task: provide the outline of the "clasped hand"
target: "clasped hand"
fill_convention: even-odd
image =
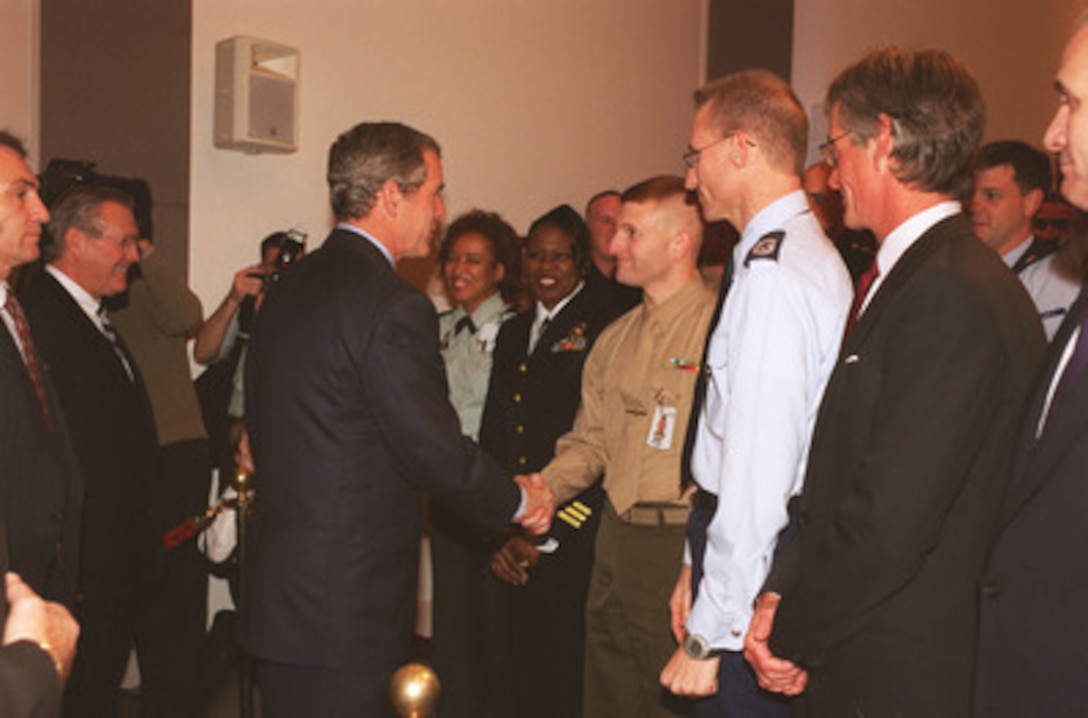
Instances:
[[[547,532],[550,527],[555,508],[555,497],[539,472],[527,475],[516,475],[513,480],[525,491],[525,501],[521,514],[515,519],[527,532],[533,535],[541,535]]]
[[[759,685],[765,690],[792,696],[802,693],[807,685],[808,672],[790,661],[774,656],[769,647],[769,641],[780,596],[774,593],[764,593],[758,597],[754,613],[744,642],[745,646],[744,655],[756,674]]]

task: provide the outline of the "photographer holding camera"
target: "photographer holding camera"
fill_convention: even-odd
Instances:
[[[235,273],[229,292],[215,312],[209,316],[197,331],[193,350],[195,361],[209,366],[197,381],[205,421],[212,443],[214,465],[220,468],[221,475],[233,473],[233,454],[238,441],[244,409],[243,373],[245,346],[254,317],[268,285],[278,280],[280,273],[305,253],[305,232],[297,228],[287,232],[281,231],[270,234],[261,243],[261,263],[243,268]]]

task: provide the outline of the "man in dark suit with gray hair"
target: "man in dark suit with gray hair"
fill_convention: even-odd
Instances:
[[[256,321],[246,369],[247,425],[258,475],[249,557],[243,569],[241,628],[245,645],[255,657],[264,716],[391,716],[387,694],[389,677],[409,656],[420,538],[419,495],[421,489],[494,532],[516,518],[529,529],[543,532],[550,521],[551,495],[539,478],[518,477],[521,489],[462,433],[451,405],[438,344],[437,319],[431,302],[396,275],[395,262],[403,258],[427,256],[445,214],[440,149],[432,138],[400,123],[363,123],[343,133],[330,148],[328,172],[332,208],[338,223],[321,248],[297,262],[269,292]]]
[[[973,233],[958,201],[971,179],[971,162],[983,134],[985,113],[978,85],[964,63],[944,51],[915,51],[892,47],[873,52],[841,72],[828,90],[829,136],[822,147],[845,200],[845,224],[872,230],[878,241],[875,270],[862,276],[838,360],[818,412],[798,514],[799,533],[776,558],[746,637],[746,653],[765,688],[804,695],[799,699],[808,716],[964,716],[970,711],[977,615],[977,585],[1002,494],[1011,445],[1044,341],[1036,310],[1017,279]]]

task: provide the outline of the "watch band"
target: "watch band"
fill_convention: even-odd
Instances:
[[[682,647],[686,655],[694,660],[707,660],[715,657],[721,654],[721,651],[712,649],[708,640],[704,637],[698,634],[687,633],[684,638],[682,643]]]

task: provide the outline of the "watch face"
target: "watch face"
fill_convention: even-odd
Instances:
[[[697,660],[703,660],[709,657],[710,652],[708,641],[703,637],[697,634],[687,634],[684,639],[683,646],[686,654],[690,657]]]

